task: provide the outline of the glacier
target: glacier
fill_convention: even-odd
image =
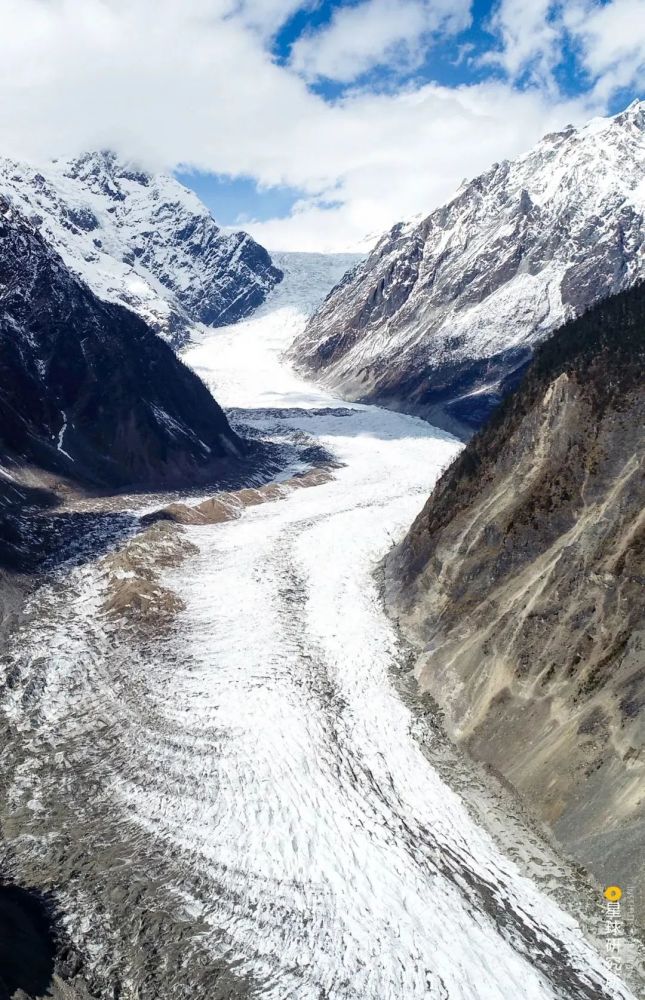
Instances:
[[[417,514],[437,477],[462,446],[455,438],[417,418],[362,404],[351,404],[297,376],[283,358],[314,306],[353,261],[314,255],[281,255],[284,280],[250,319],[218,330],[199,328],[183,358],[208,384],[233,416],[274,437],[296,434],[322,444],[338,461],[331,481],[246,511],[236,522],[191,528],[187,535],[198,551],[162,580],[185,602],[174,631],[131,646],[106,628],[99,613],[103,581],[91,560],[71,568],[33,598],[31,614],[32,665],[8,689],[6,710],[23,741],[9,793],[23,866],[33,877],[52,868],[70,936],[98,976],[124,985],[125,996],[252,996],[275,1000],[460,1000],[633,999],[633,995],[558,896],[576,893],[569,870],[549,860],[527,831],[526,851],[535,869],[510,856],[431,761],[442,735],[401,699],[393,678],[406,657],[394,625],[382,611],[376,566]],[[236,981],[223,992],[211,970],[228,969]],[[131,503],[129,515],[153,509],[150,499]]]

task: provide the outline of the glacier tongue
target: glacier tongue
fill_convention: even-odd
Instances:
[[[205,332],[184,357],[227,404],[270,434],[297,433],[314,437],[342,463],[328,483],[246,511],[240,521],[189,530],[199,553],[163,579],[185,602],[177,630],[142,648],[122,647],[117,636],[106,636],[97,610],[101,583],[91,565],[80,568],[39,599],[50,601],[43,638],[40,687],[25,689],[15,680],[10,699],[18,720],[27,702],[33,717],[24,738],[31,749],[17,770],[9,799],[23,826],[22,846],[32,877],[46,865],[57,870],[69,933],[95,970],[139,997],[224,997],[213,970],[232,969],[239,980],[225,996],[304,1000],[456,1000],[629,999],[630,992],[609,969],[571,916],[503,854],[432,765],[433,743],[439,736],[404,705],[393,686],[392,671],[403,659],[396,633],[382,611],[374,569],[390,545],[408,527],[440,471],[460,447],[456,440],[420,420],[367,406],[352,406],[296,377],[279,359],[303,324],[313,297],[351,261],[301,255],[282,258],[286,279],[256,316],[234,327]],[[53,786],[68,809],[51,812],[36,800],[34,779],[49,767],[40,795]],[[56,747],[46,758],[36,752],[43,731]],[[426,757],[417,737],[421,730],[428,744]],[[544,863],[547,878],[559,869]]]

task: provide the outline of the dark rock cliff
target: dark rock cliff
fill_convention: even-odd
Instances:
[[[127,306],[177,347],[186,342],[195,323],[217,326],[232,323],[250,314],[283,277],[265,249],[244,232],[223,232],[198,197],[169,175],[148,173],[119,159],[113,152],[91,152],[71,161],[59,160],[37,167],[0,158],[0,189],[44,236],[74,274],[78,275],[100,298]]]
[[[70,271],[37,231],[7,203],[0,199],[0,452],[4,463],[3,478],[9,482],[16,467],[32,466],[81,482],[113,487],[195,482],[214,476],[223,459],[241,456],[244,447],[206,387],[140,319],[121,306],[101,301]]]

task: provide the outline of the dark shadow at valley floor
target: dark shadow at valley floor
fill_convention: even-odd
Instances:
[[[55,954],[55,940],[50,909],[46,898],[37,892],[6,884],[0,886],[0,1000],[11,1000],[19,989],[30,998],[48,995],[54,970]]]

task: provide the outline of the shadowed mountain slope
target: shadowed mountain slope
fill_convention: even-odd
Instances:
[[[142,321],[125,308],[100,300],[72,273],[36,230],[6,201],[0,199],[0,451],[4,460],[3,479],[10,481],[15,466],[32,466],[81,482],[117,487],[133,484],[187,483],[213,477],[223,460],[241,456],[244,447],[206,387]]]
[[[81,277],[101,299],[126,305],[176,347],[187,341],[191,326],[199,322],[214,326],[232,323],[250,314],[283,277],[265,249],[244,232],[223,232],[199,198],[168,174],[150,174],[106,151],[88,153],[74,160],[58,160],[37,166],[0,158],[0,194],[4,193],[55,249],[73,273]]]

